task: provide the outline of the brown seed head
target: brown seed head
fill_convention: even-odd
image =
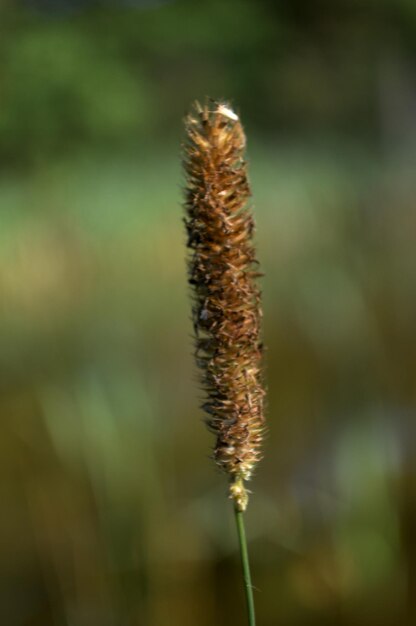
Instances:
[[[196,103],[193,110],[186,119],[186,140],[184,152],[184,165],[186,176],[185,220],[190,252],[188,260],[189,282],[193,290],[193,321],[195,334],[196,360],[201,372],[201,381],[206,396],[203,408],[207,415],[207,425],[216,436],[214,458],[218,464],[231,478],[230,496],[241,511],[247,507],[247,496],[242,482],[249,479],[260,456],[264,422],[261,366],[262,346],[260,339],[260,292],[254,280],[259,276],[253,242],[254,220],[247,204],[250,196],[244,157],[245,135],[238,117],[227,104],[210,102],[202,106]]]

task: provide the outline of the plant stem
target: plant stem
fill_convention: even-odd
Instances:
[[[255,626],[256,621],[255,616],[255,611],[253,593],[253,589],[251,579],[249,560],[246,536],[245,531],[243,513],[235,506],[234,508],[239,544],[243,574],[246,600],[248,615],[248,622],[249,626]]]

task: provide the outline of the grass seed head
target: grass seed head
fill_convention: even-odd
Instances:
[[[206,396],[203,406],[208,427],[216,437],[213,457],[218,465],[231,479],[230,496],[239,510],[244,510],[248,502],[243,482],[249,479],[260,457],[264,426],[262,373],[261,366],[262,353],[260,292],[255,280],[259,275],[253,242],[254,222],[249,204],[250,192],[244,155],[246,141],[244,131],[238,116],[227,103],[215,103],[209,101],[203,105],[196,103],[185,121],[186,137],[184,150],[186,227],[188,238],[188,276],[193,294],[192,314],[195,337],[196,360],[201,373],[201,382]]]

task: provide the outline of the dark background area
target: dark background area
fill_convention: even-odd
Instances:
[[[269,424],[264,458],[254,478],[247,520],[259,626],[341,625],[390,626],[416,624],[416,459],[415,455],[416,261],[416,5],[413,0],[150,1],[3,0],[0,5],[0,606],[0,622],[12,626],[174,626],[243,624],[245,611],[231,506],[226,500],[226,481],[208,457],[213,441],[203,425],[193,360],[182,218],[180,145],[183,137],[182,120],[193,100],[207,96],[231,101],[245,124],[257,228],[258,255],[262,264]]]

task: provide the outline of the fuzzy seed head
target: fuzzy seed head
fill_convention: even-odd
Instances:
[[[197,103],[186,119],[186,139],[184,151],[184,165],[186,177],[185,204],[189,254],[188,259],[188,275],[193,294],[192,314],[195,337],[195,355],[201,374],[201,382],[205,397],[203,405],[209,428],[215,435],[214,457],[219,467],[229,475],[231,482],[230,495],[242,511],[246,507],[247,499],[242,481],[249,479],[260,456],[264,426],[262,373],[261,369],[262,347],[260,335],[261,310],[259,289],[255,282],[259,275],[253,242],[254,222],[248,202],[250,193],[244,157],[245,135],[239,118],[228,104],[209,102],[202,106]]]

